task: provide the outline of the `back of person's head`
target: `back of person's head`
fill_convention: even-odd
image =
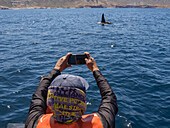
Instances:
[[[48,88],[47,101],[47,105],[50,109],[53,114],[53,116],[52,117],[58,122],[66,124],[69,124],[74,122],[81,118],[81,117],[84,113],[86,110],[86,90],[88,89],[89,85],[85,79],[79,76],[69,75],[59,75],[54,79]]]

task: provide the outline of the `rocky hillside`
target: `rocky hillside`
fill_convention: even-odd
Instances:
[[[0,9],[15,8],[105,8],[109,7],[114,8],[126,7],[127,8],[170,8],[170,0],[0,0]]]

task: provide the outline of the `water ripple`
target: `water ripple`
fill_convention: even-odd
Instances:
[[[170,99],[169,94],[170,86],[170,43],[170,35],[169,37],[170,27],[169,22],[170,18],[168,9],[47,9],[41,10],[42,9],[30,10],[0,10],[0,59],[0,110],[0,123],[2,127],[6,127],[10,123],[24,123],[27,115],[31,98],[37,87],[42,76],[47,75],[55,65],[56,61],[61,57],[70,52],[77,54],[83,53],[87,50],[94,57],[102,73],[107,79],[116,95],[118,100],[119,112],[116,117],[116,128],[140,128],[147,127],[151,128],[160,127],[169,127],[170,117]],[[87,109],[86,113],[91,113],[97,111],[101,101],[100,93],[92,73],[87,69],[86,64],[82,66],[73,66],[62,73],[69,74],[79,75],[85,78],[89,83],[90,87],[87,91]],[[109,25],[103,26],[96,24],[98,23],[104,10],[106,19],[114,23],[114,25]]]

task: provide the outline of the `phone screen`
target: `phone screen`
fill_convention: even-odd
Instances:
[[[70,55],[70,56],[68,60],[68,64],[77,65],[82,64],[86,64],[85,59],[86,57],[87,59],[87,55],[85,54],[77,54],[75,55]]]

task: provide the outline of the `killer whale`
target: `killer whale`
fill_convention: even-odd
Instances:
[[[104,14],[103,12],[101,22],[98,23],[103,25],[107,24],[113,24],[113,23],[106,21],[105,22]]]

